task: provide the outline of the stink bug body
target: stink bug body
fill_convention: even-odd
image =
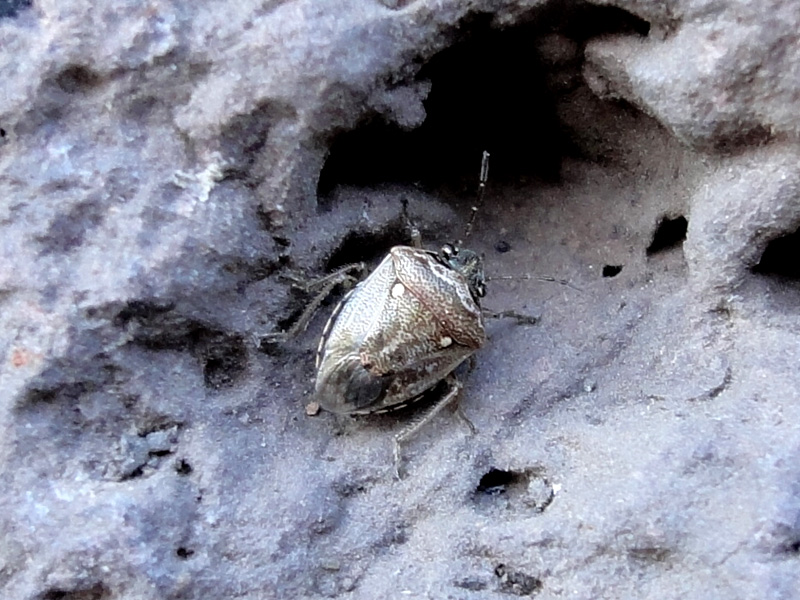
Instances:
[[[317,355],[316,401],[327,411],[345,414],[373,413],[399,407],[416,398],[442,380],[484,344],[486,338],[479,301],[485,292],[482,258],[476,253],[446,245],[440,253],[407,246],[395,246],[370,276],[356,287],[345,297],[329,320],[319,344]]]

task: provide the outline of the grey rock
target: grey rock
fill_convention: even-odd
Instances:
[[[0,597],[18,600],[261,598],[797,598],[800,587],[800,404],[797,393],[800,194],[800,7],[789,0],[705,0],[584,2],[291,0],[227,3],[76,1],[56,3],[9,2],[0,7],[0,444]],[[417,411],[346,420],[304,409],[313,399],[314,351],[330,305],[296,339],[281,345],[260,343],[263,335],[288,327],[310,299],[304,284],[349,261],[378,262],[391,245],[407,242],[403,200],[430,248],[464,237],[482,149],[493,152],[488,191],[466,245],[485,254],[489,290],[484,306],[539,316],[536,326],[489,320],[489,340],[465,374],[461,407],[478,429],[473,436],[444,410],[406,447],[407,478],[393,478],[390,439]]]

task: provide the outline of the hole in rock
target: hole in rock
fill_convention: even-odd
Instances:
[[[537,577],[532,576],[503,564],[498,564],[494,570],[494,575],[500,579],[500,592],[521,596],[530,596],[540,591],[543,585],[542,580]]]
[[[103,584],[97,584],[92,587],[74,590],[66,590],[52,589],[38,596],[39,600],[104,600],[110,597],[110,592]]]
[[[686,238],[688,226],[688,222],[686,218],[681,216],[671,219],[666,217],[662,218],[657,227],[651,242],[645,253],[649,256],[675,248],[681,245]]]
[[[449,34],[454,43],[425,62],[416,79],[429,82],[432,88],[423,102],[426,116],[423,124],[410,131],[375,116],[353,131],[342,133],[334,140],[319,179],[318,195],[323,202],[338,184],[369,185],[390,182],[420,183],[428,187],[474,180],[483,149],[492,153],[490,180],[517,182],[523,175],[554,182],[559,180],[562,157],[571,151],[571,144],[559,121],[557,107],[559,96],[570,93],[582,84],[581,68],[584,44],[589,38],[608,33],[648,34],[649,24],[618,8],[594,6],[583,2],[558,2],[532,10],[522,24],[502,29],[491,28],[491,15],[474,13]],[[546,41],[557,37],[559,44]]]
[[[800,229],[792,233],[770,241],[763,253],[759,262],[752,270],[755,273],[778,276],[800,281]]]
[[[481,478],[476,491],[484,494],[493,495],[505,493],[509,487],[521,481],[522,475],[518,473],[492,468],[485,474]]]
[[[602,276],[610,278],[614,277],[620,273],[623,267],[622,265],[604,265],[602,272]]]
[[[184,547],[179,547],[176,551],[177,556],[182,559],[187,559],[191,557],[195,553],[194,550],[189,549]]]
[[[555,497],[554,486],[545,478],[545,471],[539,467],[532,467],[517,471],[492,468],[482,476],[473,494],[476,509],[482,510],[507,509],[512,508],[533,513],[542,513],[550,506]]]
[[[795,556],[800,554],[800,540],[796,540],[781,546],[779,549],[781,553]]]
[[[93,70],[81,65],[72,65],[62,70],[55,79],[57,85],[65,92],[69,94],[78,93],[88,90],[97,85],[100,81],[100,77]]]
[[[192,473],[193,469],[189,462],[184,459],[179,459],[174,466],[176,472],[180,475],[188,475]]]
[[[170,312],[175,308],[175,303],[170,301],[154,300],[130,300],[118,313],[113,320],[115,326],[122,327],[126,326],[132,321],[142,322],[154,320],[160,316]]]
[[[511,250],[511,246],[508,241],[503,240],[499,240],[495,245],[495,250],[499,253],[505,253]]]

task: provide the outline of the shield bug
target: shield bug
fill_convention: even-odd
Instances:
[[[460,387],[452,372],[483,345],[486,338],[480,300],[485,294],[482,258],[475,252],[447,244],[438,253],[415,247],[394,246],[377,268],[344,298],[326,324],[317,352],[315,399],[322,408],[338,414],[365,414],[397,409],[415,400],[447,377],[451,387],[422,420],[395,436],[395,464],[399,475],[399,444],[456,396]]]
[[[354,287],[337,306],[327,322],[317,348],[316,363],[315,402],[322,408],[334,413],[349,415],[385,412],[406,406],[446,379],[449,388],[424,415],[395,436],[395,469],[399,478],[400,445],[448,403],[456,398],[461,386],[452,372],[485,344],[484,314],[479,303],[486,293],[483,259],[477,252],[448,243],[438,252],[423,249],[418,230],[412,226],[413,246],[395,246],[369,276]],[[479,182],[478,203],[473,207],[466,231],[468,236],[484,190],[488,174],[488,154],[484,151]],[[325,294],[338,282],[352,278],[350,273],[362,264],[349,266],[326,278]],[[536,319],[508,311],[493,316],[518,318],[522,322],[533,323]],[[299,321],[308,322],[307,310]],[[312,310],[320,304],[317,299],[312,305]]]

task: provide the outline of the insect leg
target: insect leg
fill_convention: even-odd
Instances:
[[[303,311],[300,316],[290,328],[285,331],[271,333],[261,336],[260,343],[281,343],[287,341],[306,329],[311,319],[320,305],[336,286],[341,283],[358,281],[352,273],[361,272],[366,268],[364,262],[347,265],[305,286],[306,291],[321,286],[321,290]]]
[[[461,406],[460,401],[456,401],[455,408],[455,414],[464,425],[468,427],[472,435],[477,434],[477,429],[464,412]],[[474,354],[468,358],[468,363],[467,376],[476,368],[476,358]]]
[[[534,316],[528,315],[511,310],[495,312],[484,309],[481,309],[485,317],[501,319],[504,318],[510,318],[516,320],[517,324],[522,325],[534,325],[538,323],[539,318]]]
[[[401,474],[401,445],[420,430],[424,426],[448,404],[456,398],[463,386],[454,375],[450,374],[446,379],[451,388],[432,406],[423,414],[407,425],[402,431],[395,435],[394,440],[394,458],[395,474],[398,479],[402,479]],[[475,427],[470,423],[471,429]]]
[[[420,230],[412,220],[408,210],[408,200],[405,198],[402,199],[402,215],[407,227],[408,227],[412,246],[418,249],[422,249],[422,242]]]

